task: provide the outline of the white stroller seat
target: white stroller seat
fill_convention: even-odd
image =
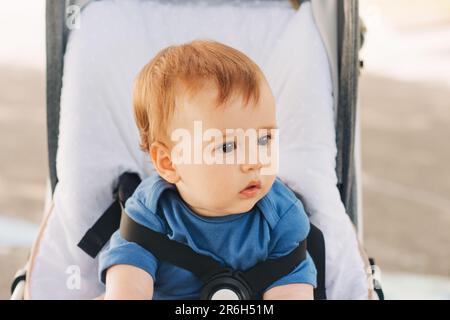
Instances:
[[[133,119],[131,102],[133,81],[141,67],[160,50],[168,45],[184,43],[199,38],[208,38],[222,42],[244,52],[260,66],[271,85],[277,104],[277,116],[280,129],[280,178],[303,197],[304,203],[313,223],[320,228],[325,237],[327,270],[326,275],[327,296],[331,299],[365,299],[368,295],[367,279],[355,232],[339,196],[336,174],[335,111],[333,107],[333,89],[327,53],[315,24],[309,3],[304,3],[297,12],[286,2],[266,1],[262,2],[202,3],[189,4],[176,2],[160,3],[152,1],[118,0],[92,2],[82,12],[80,29],[71,31],[64,60],[64,72],[61,104],[59,146],[57,156],[58,183],[55,189],[47,217],[33,250],[28,273],[27,290],[29,299],[89,299],[100,295],[105,289],[97,277],[98,261],[91,258],[78,248],[77,244],[87,230],[113,201],[112,194],[117,178],[125,171],[136,171],[144,178],[149,175],[152,169],[148,156],[139,149],[139,135]]]

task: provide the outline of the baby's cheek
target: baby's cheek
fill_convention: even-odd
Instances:
[[[261,176],[262,187],[261,192],[258,198],[258,201],[266,195],[270,190],[276,178],[276,176]]]
[[[229,200],[231,195],[239,191],[234,189],[238,189],[240,184],[236,182],[236,175],[233,171],[233,166],[223,165],[202,165],[196,173],[196,181],[199,186],[199,190],[202,190],[203,194],[209,197],[213,196],[220,201],[222,198],[224,202],[225,201]]]

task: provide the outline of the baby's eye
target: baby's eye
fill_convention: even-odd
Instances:
[[[267,135],[266,135],[258,139],[258,143],[259,145],[263,145],[263,146],[268,144],[270,139],[271,139],[271,135],[269,134]]]
[[[229,142],[227,142],[221,145],[219,148],[222,152],[227,153],[228,153],[236,149],[236,143],[233,141]]]

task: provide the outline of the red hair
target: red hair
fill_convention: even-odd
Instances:
[[[255,104],[259,102],[260,90],[260,81],[264,76],[258,65],[243,53],[233,48],[212,40],[196,40],[189,43],[175,46],[169,46],[158,53],[149,63],[145,65],[136,78],[133,97],[134,115],[140,134],[140,146],[142,150],[148,152],[151,144],[160,139],[166,140],[168,136],[167,128],[175,109],[175,97],[180,93],[178,84],[182,85],[188,94],[195,95],[209,81],[214,81],[218,89],[217,106],[223,106],[232,96],[239,95],[243,98],[245,106],[251,99]]]

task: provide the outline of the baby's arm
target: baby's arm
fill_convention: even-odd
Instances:
[[[107,270],[106,277],[106,285],[105,300],[151,300],[153,295],[153,279],[151,275],[145,271],[132,265],[119,264],[111,267]]]
[[[313,286],[309,284],[297,283],[282,285],[273,287],[265,292],[263,295],[263,300],[313,300]]]
[[[109,247],[100,254],[99,261],[99,276],[100,280],[106,287],[104,299],[152,299],[154,290],[154,281],[158,266],[158,260],[153,254],[137,244],[126,240],[122,237],[118,229],[112,236],[110,242]],[[132,219],[146,227],[158,232],[164,233],[164,227],[157,215],[149,211],[139,199],[140,193],[136,192],[126,201],[124,214],[129,215]]]

